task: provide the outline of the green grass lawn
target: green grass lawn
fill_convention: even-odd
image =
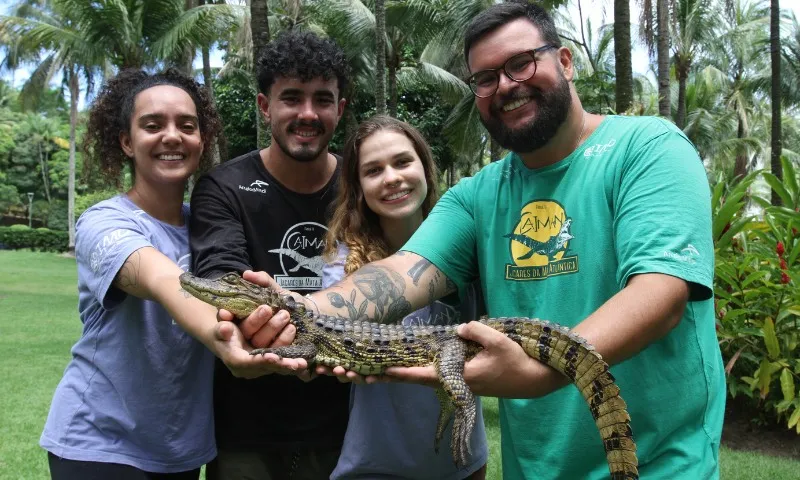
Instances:
[[[70,348],[81,332],[77,311],[76,269],[74,259],[46,253],[0,251],[0,378],[3,384],[0,402],[0,479],[48,479],[46,456],[37,444],[47,415],[53,392],[70,357]],[[749,452],[738,452],[723,448],[721,454],[722,480],[796,479],[800,477],[800,461],[777,458]],[[490,445],[489,479],[501,479],[499,423],[496,399],[485,398],[484,413]]]

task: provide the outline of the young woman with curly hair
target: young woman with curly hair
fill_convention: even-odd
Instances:
[[[79,312],[84,331],[72,350],[72,358],[56,390],[40,444],[48,453],[52,479],[142,479],[159,478],[198,479],[201,466],[216,456],[212,405],[213,351],[235,369],[255,364],[243,347],[240,334],[230,322],[217,322],[215,309],[181,292],[178,276],[191,265],[187,225],[189,210],[183,200],[188,180],[208,159],[209,146],[220,130],[219,118],[204,88],[174,70],[154,74],[129,70],[108,81],[91,107],[85,143],[86,159],[99,166],[107,179],[116,184],[126,162],[135,176],[131,189],[91,207],[83,213],[76,224],[76,255],[78,272]]]
[[[324,256],[329,263],[323,268],[323,289],[369,262],[382,259],[399,250],[417,229],[438,199],[436,167],[429,147],[420,133],[409,124],[386,116],[376,116],[362,123],[345,148],[336,207],[329,225]],[[450,453],[450,431],[445,433],[437,455],[434,450],[433,440],[439,412],[439,404],[433,389],[421,385],[380,383],[370,385],[354,384],[351,391],[350,416],[341,456],[331,479],[370,478],[455,480],[484,478],[488,454],[482,416],[478,418],[471,440],[472,464],[459,471]],[[408,325],[450,324],[477,317],[478,296],[474,294],[459,303],[457,298],[447,298],[407,315],[401,322]]]

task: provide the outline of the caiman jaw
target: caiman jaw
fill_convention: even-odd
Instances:
[[[238,318],[245,318],[257,308],[264,301],[251,293],[252,287],[258,286],[245,284],[246,281],[235,275],[226,274],[217,280],[208,280],[197,277],[185,272],[179,278],[182,288],[195,297],[220,309],[228,310]]]

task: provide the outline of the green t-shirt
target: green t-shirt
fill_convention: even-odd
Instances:
[[[712,294],[714,252],[711,234],[710,193],[705,171],[694,147],[672,123],[655,118],[609,116],[575,152],[561,162],[539,169],[528,169],[514,153],[488,166],[448,191],[404,248],[427,258],[462,288],[479,275],[490,316],[533,316],[573,328],[619,291],[633,274],[664,273],[690,281],[691,296],[680,324],[665,337],[611,370],[628,405],[643,480],[718,478],[718,455],[725,401],[725,383],[722,361],[716,338]],[[609,475],[603,445],[588,408],[577,389],[569,386],[540,399],[500,400],[500,410],[504,477],[512,479],[607,479]]]

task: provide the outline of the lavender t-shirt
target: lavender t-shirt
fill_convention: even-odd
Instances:
[[[170,473],[198,468],[215,457],[212,393],[213,354],[180,328],[160,304],[128,295],[111,284],[127,257],[142,247],[154,247],[187,271],[191,263],[187,228],[166,224],[150,216],[122,195],[99,203],[86,211],[76,224],[76,254],[78,269],[79,311],[84,331],[71,351],[72,357],[56,390],[40,443],[43,448],[57,456],[73,460],[127,464],[149,472]],[[188,223],[189,206],[184,204],[183,214]]]
[[[460,471],[455,465],[451,453],[452,420],[444,433],[438,455],[434,450],[434,438],[440,407],[433,388],[421,385],[388,383],[368,385],[352,385],[350,400],[350,417],[339,461],[331,476],[331,480],[355,479],[416,480],[462,480],[476,471],[487,462],[488,452],[483,417],[479,397],[476,422],[470,441],[471,463]],[[455,324],[475,318],[461,318],[462,314],[473,317],[462,308],[437,301],[410,314],[401,321],[405,325]],[[346,247],[339,244],[336,261],[323,266],[323,288],[329,287],[344,276],[343,264],[347,254]]]

